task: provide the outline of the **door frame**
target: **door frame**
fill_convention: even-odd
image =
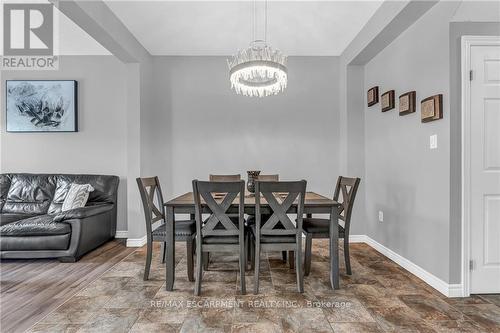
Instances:
[[[462,168],[461,177],[462,189],[461,193],[462,197],[462,207],[461,211],[462,221],[462,227],[461,231],[462,235],[462,296],[466,297],[470,296],[470,253],[471,249],[470,230],[470,180],[471,176],[470,161],[470,93],[471,86],[470,73],[471,68],[470,64],[471,50],[471,46],[500,46],[500,36],[462,36],[461,39],[461,131],[461,160]]]

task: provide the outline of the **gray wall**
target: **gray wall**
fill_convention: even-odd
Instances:
[[[81,173],[112,174],[120,176],[121,182],[119,189],[118,225],[117,230],[127,230],[127,215],[125,178],[127,173],[126,154],[127,120],[125,111],[126,107],[126,85],[124,65],[113,56],[61,56],[59,71],[1,71],[1,99],[5,96],[5,79],[69,79],[78,81],[78,109],[79,133],[5,133],[5,104],[2,100],[2,109],[0,123],[0,172],[65,173]]]
[[[420,100],[435,93],[444,93],[444,119],[432,124],[419,124],[419,114],[398,117],[393,110],[386,114],[380,113],[380,106],[365,109],[365,150],[367,187],[366,192],[366,234],[449,283],[461,283],[461,192],[460,176],[461,170],[460,143],[461,137],[460,106],[461,100],[460,37],[464,35],[500,35],[500,2],[489,2],[452,1],[439,3],[396,39],[365,66],[365,91],[373,85],[379,85],[382,91],[396,89],[396,108],[398,95],[408,90],[417,90],[417,113]],[[438,149],[430,151],[428,147],[430,134],[438,134]],[[377,219],[377,210],[384,210],[385,222],[379,223]],[[433,244],[426,247],[420,244]]]
[[[354,231],[352,234],[366,235],[366,222],[365,179],[365,156],[364,145],[365,141],[364,128],[364,67],[352,65],[346,67],[346,101],[350,108],[346,115],[346,121],[349,125],[346,135],[347,147],[345,161],[340,162],[345,164],[345,171],[341,169],[341,174],[351,177],[360,177],[361,181],[356,196],[351,219],[351,224]]]
[[[364,180],[376,184],[371,179],[395,178],[397,182],[394,187],[401,191],[394,195],[403,202],[411,202],[403,190],[407,184],[411,192],[421,188],[420,180],[411,173],[416,167],[410,168],[406,181],[400,176],[393,177],[387,171],[387,166],[382,163],[377,164],[375,156],[386,157],[390,168],[398,170],[405,166],[406,153],[387,154],[385,150],[398,151],[393,145],[400,140],[418,140],[419,149],[416,153],[431,157],[424,148],[428,146],[428,134],[419,135],[420,129],[409,129],[407,125],[390,118],[390,123],[373,123],[373,110],[366,110],[366,89],[371,85],[364,82],[361,93],[354,83],[359,81],[360,74],[371,83],[386,85],[383,89],[396,89],[396,96],[409,86],[419,92],[420,87],[432,87],[436,85],[433,74],[443,88],[440,92],[446,94],[448,115],[441,122],[449,129],[444,141],[438,137],[440,150],[443,144],[448,145],[449,159],[447,175],[440,167],[439,193],[445,195],[437,200],[449,206],[447,231],[443,231],[445,213],[439,207],[440,221],[435,229],[442,237],[430,237],[425,239],[426,247],[439,250],[437,259],[435,253],[405,242],[415,238],[415,223],[423,224],[415,213],[416,209],[400,208],[398,202],[373,185],[366,191],[361,185],[359,195],[367,197],[366,219],[360,212],[354,212],[353,219],[361,219],[362,233],[374,238],[387,247],[402,255],[450,283],[460,283],[461,258],[460,145],[460,35],[500,35],[500,3],[492,1],[461,1],[439,2],[406,2],[400,1],[384,3],[342,54],[340,58],[340,83],[341,171],[366,168]],[[388,205],[391,212],[391,222],[397,226],[389,226],[378,223],[377,214],[378,208]],[[370,131],[375,139],[379,135],[383,142],[376,148],[381,150],[373,151],[375,144],[369,137],[363,138],[364,153],[359,156],[360,139]],[[422,189],[415,201],[430,192],[431,198],[439,198],[432,189]],[[407,133],[401,130],[401,126],[409,130],[416,130],[419,137],[407,138]],[[365,65],[375,58],[369,73],[365,76]],[[447,191],[443,190],[443,177],[449,178]],[[434,226],[427,215],[424,224]],[[425,49],[433,51],[432,57],[426,54]],[[420,230],[416,235],[421,238],[426,238]],[[448,81],[444,82],[447,73],[442,68],[448,68]],[[432,134],[446,134],[446,130]],[[409,155],[410,161],[415,162],[415,158]],[[436,67],[435,74],[428,72]],[[393,214],[399,217],[395,223]],[[402,148],[410,151],[411,146]],[[392,36],[388,43],[386,36]],[[363,127],[369,124],[375,128]],[[358,113],[360,102],[362,111]],[[422,165],[419,159],[416,165]],[[410,64],[406,69],[404,63]],[[427,17],[418,18],[422,14]],[[448,256],[440,251],[448,252]]]
[[[145,174],[144,168],[147,168],[150,143],[149,128],[142,125],[148,115],[148,111],[153,107],[152,100],[151,77],[153,69],[151,65],[152,58],[148,51],[143,47],[120,20],[103,1],[51,1],[69,18],[88,33],[92,37],[124,63],[126,98],[126,107],[122,110],[122,114],[126,119],[126,127],[127,137],[123,144],[126,149],[126,157],[127,173],[124,182],[127,189],[127,204],[128,238],[133,240],[134,244],[140,244],[145,238],[145,232],[144,215],[139,193],[134,178]]]
[[[365,97],[364,76],[364,64],[388,45],[392,40],[409,26],[427,9],[432,6],[434,2],[385,1],[351,42],[339,58],[339,98],[337,104],[339,111],[339,149],[338,153],[340,165],[340,174],[357,176],[362,175],[351,222],[355,229],[356,234],[366,235],[365,196],[365,187],[364,114]]]
[[[293,57],[289,59],[289,86],[283,94],[262,99],[240,96],[230,90],[226,57],[154,57],[153,85],[155,90],[155,108],[151,110],[147,126],[155,135],[155,155],[148,170],[153,174],[160,174],[166,196],[177,195],[190,190],[192,178],[206,179],[210,173],[244,173],[251,169],[259,169],[266,173],[279,173],[283,179],[307,179],[309,189],[332,196],[338,172],[338,111],[335,107],[338,95],[338,57]]]
[[[370,237],[445,281],[449,281],[450,181],[450,139],[449,62],[449,22],[457,7],[456,2],[440,2],[404,32],[365,66],[365,90],[378,84],[380,93],[393,89],[396,91],[396,109],[385,113],[380,112],[380,103],[370,108],[365,107],[365,145],[366,233]],[[420,99],[439,93],[443,94],[444,119],[424,124],[420,123]],[[397,96],[412,89],[417,91],[417,113],[399,117],[397,110]],[[429,150],[429,137],[432,133],[438,135],[438,149]],[[378,222],[378,210],[384,211],[384,222]]]

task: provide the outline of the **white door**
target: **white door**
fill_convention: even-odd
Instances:
[[[493,45],[471,45],[470,54],[470,68],[472,72],[470,84],[470,156],[470,255],[471,263],[470,286],[470,293],[500,293],[500,44]]]

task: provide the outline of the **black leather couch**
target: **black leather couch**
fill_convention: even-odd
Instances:
[[[57,258],[63,262],[75,262],[83,255],[99,246],[115,236],[116,227],[117,195],[119,180],[118,176],[93,175],[46,174],[0,174],[0,258],[4,259],[13,258]],[[62,204],[72,183],[85,184],[91,184],[95,190],[91,192],[86,207],[61,212]]]

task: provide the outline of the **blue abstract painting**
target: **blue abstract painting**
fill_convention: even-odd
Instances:
[[[73,80],[34,80],[30,81],[22,80],[6,80],[6,122],[8,132],[77,132],[77,82]]]

